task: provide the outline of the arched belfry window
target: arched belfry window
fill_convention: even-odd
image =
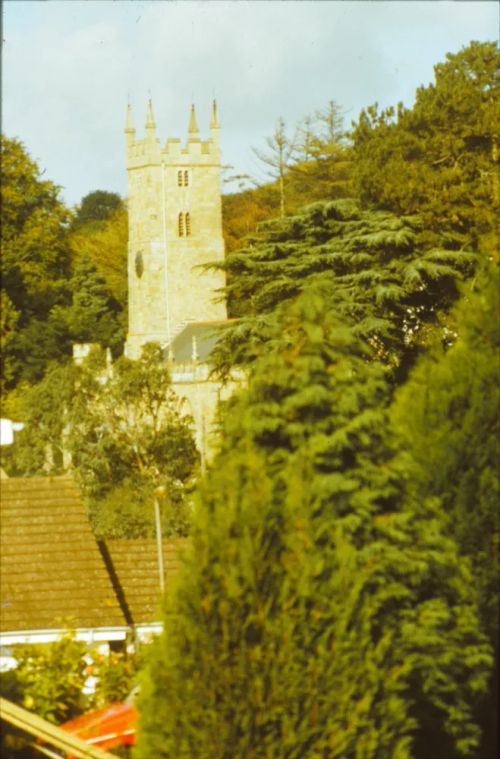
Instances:
[[[178,170],[177,175],[177,185],[180,187],[185,187],[189,186],[189,178],[190,180],[189,171],[187,170]]]
[[[178,214],[178,237],[191,236],[191,217],[189,212],[183,213],[182,212]]]

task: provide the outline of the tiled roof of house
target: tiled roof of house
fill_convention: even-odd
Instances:
[[[160,611],[159,578],[157,550],[156,541],[151,539],[120,540],[107,540],[103,547],[103,554],[107,556],[107,562],[119,595],[129,624],[138,625],[157,621],[161,618]],[[169,579],[177,569],[180,551],[186,543],[186,539],[179,539],[163,540],[163,558],[165,577],[165,588],[168,593]]]
[[[90,527],[86,512],[72,480],[67,477],[40,478],[11,478],[2,480],[0,485],[1,507],[0,536],[0,629],[4,632],[59,629],[63,627],[90,628],[125,626],[126,622],[97,543]]]

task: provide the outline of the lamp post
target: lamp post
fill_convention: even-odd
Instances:
[[[157,547],[157,555],[160,586],[161,593],[163,594],[165,589],[164,562],[163,561],[163,549],[161,525],[160,508],[159,499],[164,497],[166,493],[166,490],[164,486],[158,486],[154,492],[155,497],[154,500],[155,524]]]

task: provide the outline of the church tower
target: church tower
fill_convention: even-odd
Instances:
[[[129,246],[128,251],[128,277],[129,315],[126,354],[131,358],[138,358],[142,345],[152,340],[166,347],[188,322],[213,322],[226,320],[226,308],[219,291],[225,284],[224,272],[203,270],[203,264],[224,260],[221,207],[219,126],[215,101],[213,102],[208,140],[201,140],[194,106],[191,107],[187,139],[183,146],[178,138],[168,138],[162,147],[157,135],[151,98],[148,103],[144,139],[136,140],[131,108],[129,104],[125,131],[128,179]]]

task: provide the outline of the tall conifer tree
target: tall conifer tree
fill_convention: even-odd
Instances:
[[[248,362],[261,354],[272,335],[274,313],[281,303],[293,299],[313,282],[318,281],[325,285],[325,296],[330,308],[375,348],[377,356],[394,367],[404,376],[416,353],[427,341],[429,328],[439,324],[441,312],[446,312],[458,296],[458,282],[473,271],[476,256],[466,249],[455,251],[427,246],[419,217],[399,217],[390,212],[362,210],[355,200],[342,199],[310,205],[297,215],[264,223],[246,248],[231,253],[221,266],[228,272],[228,296],[240,306],[241,320],[225,332],[217,347],[216,356],[222,369],[227,370],[235,361]]]
[[[478,628],[475,601],[466,564],[460,562],[453,541],[443,536],[442,524],[432,502],[415,502],[395,468],[386,421],[387,390],[384,371],[349,328],[328,310],[321,294],[309,291],[293,308],[280,311],[274,350],[256,363],[247,388],[228,411],[221,452],[200,492],[191,548],[167,603],[164,633],[153,655],[140,704],[142,721],[137,757],[318,757],[446,757],[471,755],[479,740],[471,709],[485,684],[491,654]],[[426,753],[419,737],[426,733]]]
[[[418,499],[437,498],[450,533],[454,535],[461,554],[468,557],[472,566],[474,582],[479,594],[482,624],[496,650],[496,672],[492,674],[490,691],[481,708],[481,719],[486,734],[481,756],[494,758],[498,749],[498,652],[500,571],[500,518],[498,506],[500,499],[500,391],[498,385],[500,366],[500,320],[498,295],[500,278],[497,268],[489,265],[466,291],[453,317],[456,340],[448,351],[440,345],[423,357],[396,398],[392,412],[393,423],[400,441],[402,463]]]
[[[353,131],[354,152],[358,192],[363,202],[404,214],[422,213],[429,234],[458,249],[467,243],[495,254],[497,246],[496,222],[500,209],[499,157],[500,85],[498,73],[500,65],[500,50],[497,42],[473,42],[455,54],[447,54],[446,61],[435,66],[435,82],[417,89],[414,107],[408,110],[400,104],[380,112],[376,104],[363,111]]]

